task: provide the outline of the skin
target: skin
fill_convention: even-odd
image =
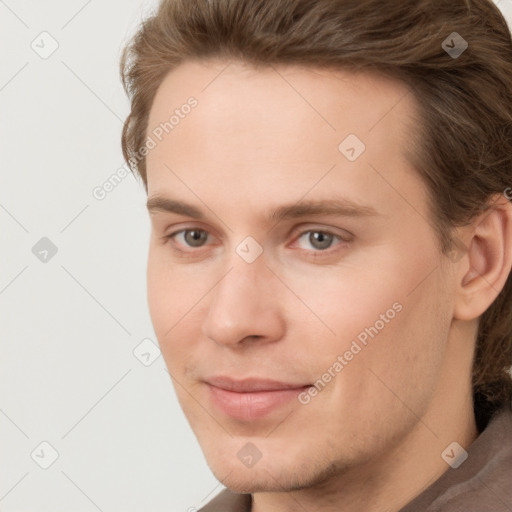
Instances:
[[[461,259],[450,259],[440,253],[429,213],[426,187],[405,157],[414,128],[415,101],[404,85],[377,75],[287,66],[257,69],[235,62],[213,60],[184,63],[167,75],[154,98],[148,128],[156,127],[192,95],[199,103],[147,156],[148,200],[161,196],[192,205],[203,213],[202,219],[156,207],[150,209],[152,229],[148,261],[148,297],[151,319],[181,406],[217,479],[236,492],[253,492],[253,512],[309,510],[322,511],[397,511],[449,468],[440,455],[454,440],[467,449],[477,436],[471,397],[471,368],[478,318],[499,293],[511,268],[511,206],[506,200],[497,200],[495,209],[458,232],[468,251]],[[398,302],[402,308],[306,406],[294,399],[256,420],[232,419],[217,408],[204,381],[214,375],[263,378],[313,385],[363,332]],[[326,213],[269,221],[270,212],[284,205],[342,198],[376,210],[376,215],[357,217]],[[352,163],[337,148],[348,134],[357,134],[367,150]],[[235,250],[248,235],[254,238],[264,251],[253,263],[246,263]],[[245,467],[236,454],[250,441],[262,455],[253,467]],[[191,246],[185,230],[205,230],[204,246]],[[317,232],[334,234],[330,247],[320,247],[310,235]]]

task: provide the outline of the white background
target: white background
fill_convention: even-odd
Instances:
[[[119,51],[144,15],[156,5],[156,1],[126,0],[0,0],[0,450],[0,512],[121,511],[181,512],[199,508],[221,489],[208,467],[180,409],[161,355],[146,367],[132,352],[145,338],[156,342],[147,309],[145,275],[149,226],[143,186],[130,174],[101,201],[93,197],[93,190],[107,181],[123,164],[120,143],[121,125],[129,110],[119,79]],[[31,250],[45,236],[58,248],[56,254],[43,263]],[[512,0],[497,2],[512,24]],[[42,52],[58,44],[56,52],[42,59],[30,45]],[[141,353],[155,354],[155,345],[142,345]],[[47,470],[40,467],[51,462],[53,449],[59,456]],[[146,362],[155,356],[140,356]]]

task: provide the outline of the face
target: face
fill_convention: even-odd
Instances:
[[[414,100],[403,85],[379,76],[287,66],[259,70],[233,62],[187,62],[169,74],[159,89],[150,114],[148,132],[157,144],[147,156],[148,192],[152,229],[148,262],[148,298],[152,322],[180,403],[213,472],[228,487],[243,492],[305,488],[371,463],[391,453],[400,441],[411,435],[437,392],[451,317],[449,282],[429,219],[426,188],[405,157],[414,125]],[[166,134],[161,128],[174,112],[180,118]],[[195,106],[175,112],[188,102]]]

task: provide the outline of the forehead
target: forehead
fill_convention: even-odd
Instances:
[[[409,165],[405,153],[410,144],[416,110],[414,98],[405,84],[380,75],[343,70],[316,69],[290,65],[256,68],[243,63],[211,60],[186,62],[168,74],[157,91],[150,114],[147,134],[151,136],[160,126],[160,138],[147,156],[148,188],[149,195],[183,188],[184,181],[189,190],[211,193],[213,184],[217,184],[216,194],[230,193],[229,186],[236,186],[238,195],[246,194],[246,199],[256,196],[278,202],[278,191],[299,197],[321,179],[329,169],[336,168],[314,189],[327,191],[342,187],[357,200],[366,194],[375,194],[371,201],[397,200],[397,194],[414,195],[423,187]],[[180,109],[193,97],[197,104],[193,109]],[[370,183],[378,183],[378,190],[370,190]],[[168,122],[174,114],[172,128]]]

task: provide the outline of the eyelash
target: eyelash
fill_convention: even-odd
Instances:
[[[337,250],[335,248],[345,243],[349,243],[351,240],[348,236],[344,237],[328,230],[318,229],[308,229],[300,232],[295,238],[295,244],[305,235],[313,233],[320,233],[333,237],[333,245],[324,250],[316,249],[309,250],[301,249],[313,257],[321,257],[328,254],[330,255]],[[168,240],[172,241],[177,235],[184,234],[191,231],[199,231],[210,236],[210,233],[204,229],[197,227],[191,227],[182,229],[165,236],[166,241]],[[190,254],[200,252],[205,246],[197,247],[195,251],[193,247],[184,244],[191,250],[184,250],[174,247],[174,250],[180,253],[190,255]],[[338,243],[334,244],[337,239]]]

